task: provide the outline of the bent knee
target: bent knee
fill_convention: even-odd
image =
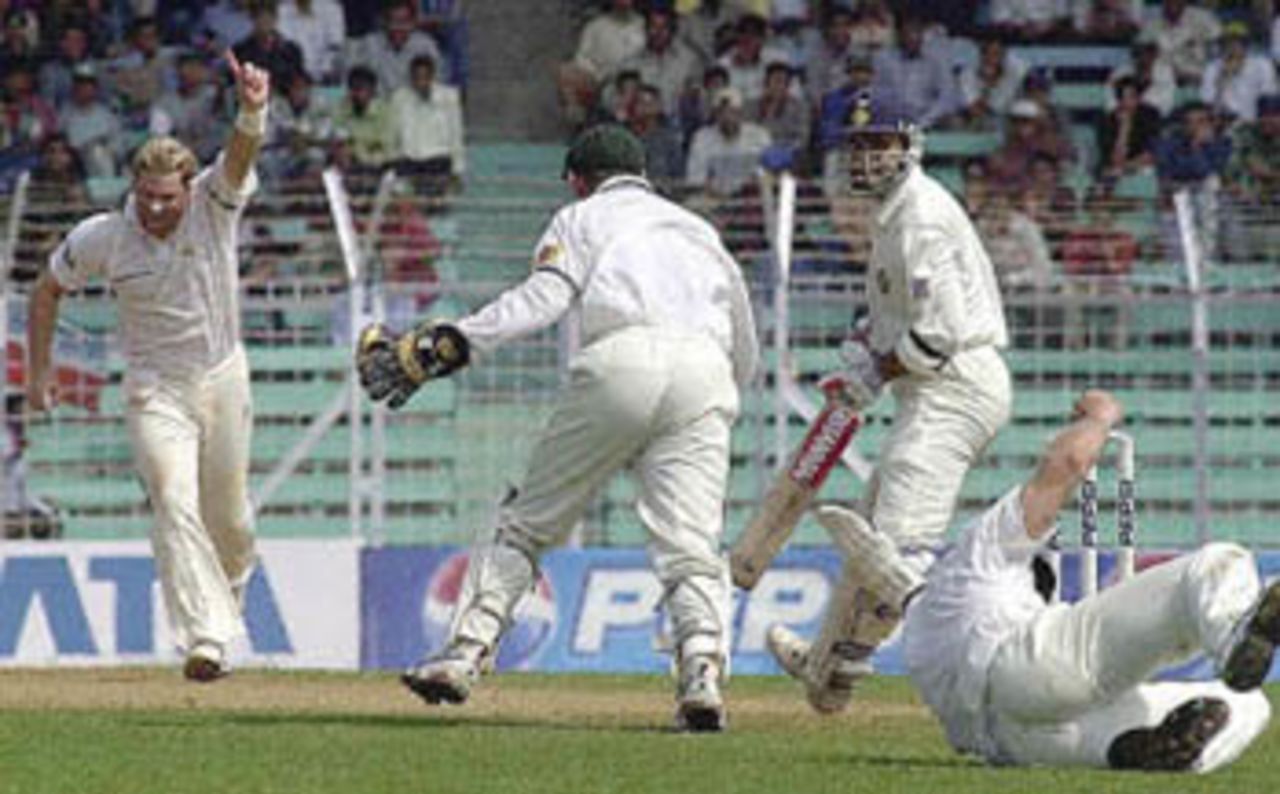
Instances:
[[[1252,553],[1237,543],[1226,541],[1215,541],[1206,544],[1197,551],[1196,555],[1208,561],[1228,561],[1232,562],[1244,559],[1252,560]]]
[[[1252,575],[1256,580],[1256,566],[1252,553],[1238,544],[1231,542],[1211,542],[1202,547],[1194,553],[1190,568],[1193,577],[1200,579],[1208,579],[1216,581],[1234,581],[1238,577]]]

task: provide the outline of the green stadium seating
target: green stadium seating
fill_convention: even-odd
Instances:
[[[928,133],[925,146],[926,155],[929,161],[951,161],[984,157],[1000,146],[1000,136],[995,133],[940,130]]]
[[[1128,323],[1128,347],[1118,350],[1011,349],[1007,355],[1015,380],[1014,417],[966,482],[957,514],[963,519],[1026,476],[1080,389],[1095,383],[1117,390],[1128,406],[1128,427],[1139,442],[1140,543],[1147,547],[1191,542],[1196,434],[1190,385],[1196,362],[1188,350],[1191,312],[1181,265],[1162,245],[1162,215],[1154,208],[1155,180],[1138,177],[1117,186],[1134,207],[1118,211],[1117,224],[1135,233],[1144,245],[1131,292],[1102,293],[1093,301],[1121,306]],[[555,347],[550,343],[501,352],[453,379],[429,385],[403,411],[387,415],[388,516],[379,541],[468,543],[476,529],[487,529],[503,481],[518,477],[536,428],[559,384]],[[1275,262],[1263,261],[1210,267],[1206,275],[1212,348],[1208,363],[1208,471],[1214,536],[1275,544],[1280,498],[1271,494],[1280,464],[1280,408],[1272,407],[1280,370],[1280,317],[1274,309]],[[460,292],[433,305],[435,316],[458,316],[526,273],[535,238],[554,208],[569,194],[555,180],[563,153],[561,146],[478,145],[470,148],[468,188],[429,221],[446,251],[435,267]],[[341,395],[351,362],[346,345],[327,345],[344,294],[321,291],[296,304],[272,292],[268,308],[245,313],[252,339],[288,340],[293,344],[250,346],[256,415],[252,478],[254,486],[299,442],[310,420]],[[32,491],[58,499],[66,517],[68,538],[144,537],[149,524],[120,415],[119,388],[106,391],[101,418],[62,414],[54,423],[31,426]],[[296,473],[264,507],[257,526],[262,537],[348,537],[348,426],[340,421],[310,451]],[[757,466],[776,466],[771,351],[766,351],[763,386],[744,395],[743,416],[734,436],[725,533],[732,539],[749,518],[773,469],[760,473]],[[791,311],[791,367],[816,401],[815,378],[835,365],[835,351],[862,299],[860,292],[827,293],[797,285]],[[641,544],[646,537],[633,508],[634,488],[623,477],[610,484],[584,520],[584,541]],[[961,188],[963,160],[983,156],[1000,143],[996,133],[931,132],[926,145],[931,169],[953,190]],[[1027,47],[1032,63],[1058,70],[1103,66],[1125,48]],[[333,245],[308,219],[275,210],[252,220],[265,224],[276,242]],[[63,315],[92,331],[115,326],[114,302],[93,296],[66,300]],[[891,429],[892,406],[887,401],[874,410],[852,443],[871,462]],[[1055,97],[1070,110],[1091,112],[1101,107],[1102,85],[1058,80]],[[1084,156],[1072,184],[1082,196],[1089,186],[1093,128],[1076,123],[1071,131]],[[835,469],[823,498],[854,500],[865,487],[844,467]],[[825,533],[808,517],[799,526],[796,543],[828,543]],[[784,450],[796,447],[807,425],[794,415],[787,421]],[[1104,511],[1111,506],[1110,471],[1104,466]]]
[[[1054,104],[1068,110],[1083,110],[1103,112],[1108,92],[1106,85],[1102,83],[1058,83],[1053,86],[1052,93],[1052,100]]]

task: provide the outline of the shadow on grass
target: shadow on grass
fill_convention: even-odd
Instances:
[[[915,755],[896,755],[868,750],[859,751],[855,749],[838,751],[809,753],[804,756],[805,762],[828,767],[844,766],[849,767],[869,767],[891,769],[975,770],[991,768],[981,762],[958,755],[935,756]],[[793,762],[797,761],[799,757],[793,757]]]
[[[439,716],[433,713],[420,716],[334,713],[267,714],[261,713],[230,713],[214,716],[220,723],[240,726],[271,728],[285,726],[313,727],[328,726],[361,727],[387,729],[438,730],[468,728],[497,729],[534,729],[540,731],[591,732],[604,731],[657,735],[678,733],[672,728],[654,725],[620,724],[587,720],[575,723],[567,723],[562,720],[523,719],[506,716]]]
[[[942,758],[938,757],[882,756],[852,756],[844,760],[850,765],[908,769],[953,769],[957,770],[968,769],[977,770],[991,768],[980,762],[960,757]]]

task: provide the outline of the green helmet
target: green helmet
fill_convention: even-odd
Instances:
[[[645,170],[645,149],[641,141],[622,125],[609,123],[593,126],[580,133],[574,140],[565,156],[563,177],[571,172],[580,175],[629,174],[642,175]]]

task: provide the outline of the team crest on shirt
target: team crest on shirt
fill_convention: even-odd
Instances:
[[[535,256],[535,267],[545,267],[559,262],[564,257],[564,250],[562,246],[555,242],[551,242],[542,246],[537,252]]]

